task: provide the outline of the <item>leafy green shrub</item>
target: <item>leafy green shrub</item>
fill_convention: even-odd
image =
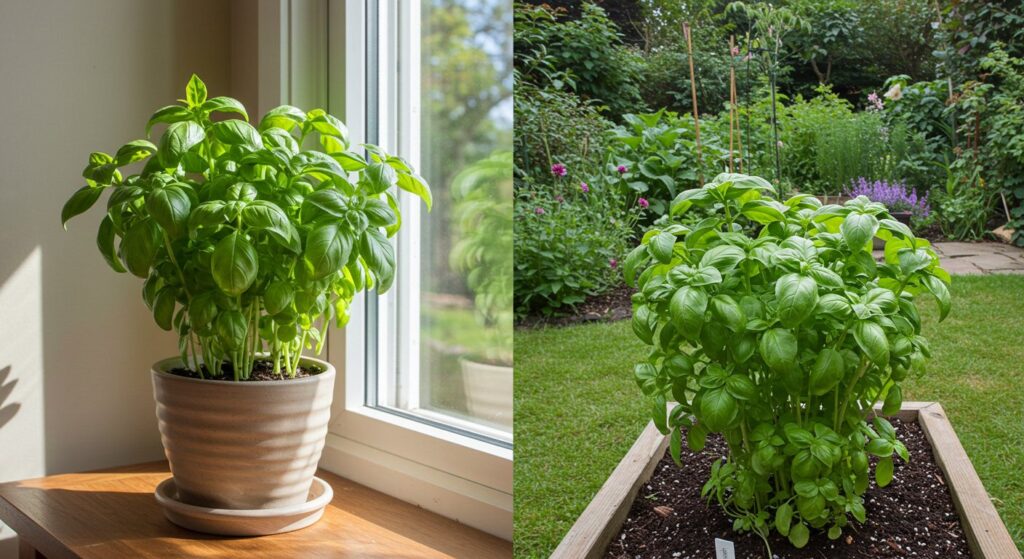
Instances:
[[[512,153],[504,151],[493,153],[488,157],[472,164],[457,175],[452,184],[452,192],[455,205],[453,213],[459,238],[450,255],[452,267],[466,274],[466,283],[475,295],[477,318],[489,337],[488,354],[483,356],[490,363],[511,364],[513,333],[513,206]]]
[[[318,108],[307,112],[288,105],[269,110],[257,127],[250,126],[244,106],[229,97],[207,98],[206,86],[194,74],[186,87],[184,104],[167,106],[153,114],[146,126],[147,135],[156,124],[168,123],[157,145],[139,139],[123,145],[114,155],[94,152],[83,174],[88,184],[76,192],[62,209],[62,223],[88,210],[106,192],[110,193],[96,241],[102,255],[115,271],[144,278],[143,297],[160,328],[177,331],[183,363],[201,376],[223,377],[225,362],[236,380],[249,378],[257,354],[267,349],[276,371],[294,376],[302,350],[315,342],[319,354],[328,321],[347,322],[349,304],[357,292],[375,287],[382,293],[392,285],[396,264],[394,250],[388,239],[400,229],[398,205],[390,189],[395,186],[422,197],[431,206],[429,187],[402,158],[387,155],[377,146],[350,146],[345,124]],[[141,173],[124,176],[119,169],[144,160]],[[243,118],[212,121],[212,113],[234,113]],[[303,141],[317,139],[322,151],[302,149]],[[369,161],[358,152],[367,150]]]
[[[816,140],[815,155],[819,175],[829,194],[836,194],[858,177],[882,177],[889,176],[889,150],[882,130],[883,124],[880,115],[870,112],[852,113],[848,118],[835,120],[828,126],[819,130]]]
[[[698,206],[716,214],[693,227],[671,224],[648,232],[624,262],[626,283],[638,285],[632,324],[636,335],[651,348],[648,358],[635,366],[635,379],[651,406],[654,424],[670,438],[670,454],[678,462],[684,435],[691,450],[700,452],[709,433],[721,433],[729,444],[729,456],[716,461],[701,494],[721,504],[739,532],[752,530],[766,540],[776,530],[799,548],[807,543],[811,529],[826,529],[835,540],[849,523],[848,514],[863,524],[867,516],[862,497],[869,484],[869,454],[879,457],[873,474],[880,488],[892,482],[894,455],[906,461],[907,451],[883,416],[867,422],[872,405],[883,400],[882,415],[891,415],[901,408],[902,382],[910,373],[923,374],[930,349],[923,336],[915,296],[929,292],[938,300],[941,320],[950,312],[949,279],[927,241],[916,239],[907,227],[890,217],[883,206],[860,197],[842,206],[826,205],[804,193],[781,203],[764,196],[775,191],[766,180],[743,175],[722,174],[703,188],[682,192],[673,203],[672,216],[679,216]],[[874,236],[886,240],[884,263],[876,263],[870,249]],[[756,237],[741,232],[740,224],[753,222],[764,226]]]
[[[517,3],[515,25],[515,51],[518,57],[517,66],[522,64],[521,53],[546,52],[557,69],[566,72],[573,78],[576,93],[584,99],[592,100],[608,108],[609,114],[615,115],[635,111],[643,105],[638,86],[641,78],[642,61],[638,54],[624,46],[617,25],[610,20],[604,10],[595,4],[587,2],[582,5],[581,17],[574,20],[564,19],[551,8],[544,6],[529,6]]]
[[[520,317],[533,313],[551,316],[566,312],[590,295],[598,294],[621,281],[617,266],[626,251],[635,221],[642,209],[625,210],[615,190],[598,182],[593,185],[565,177],[556,182],[554,187],[523,183],[517,184],[515,206],[515,295],[516,313]]]
[[[536,88],[516,82],[514,98],[515,122],[514,132],[514,158],[517,175],[535,181],[547,180],[552,164],[561,163],[575,170],[596,168],[604,149],[604,134],[611,124],[602,117],[592,103],[585,102],[574,95],[563,91]]]
[[[822,149],[828,150],[835,145],[827,140],[828,130],[834,126],[845,129],[844,123],[854,118],[853,107],[826,87],[820,87],[817,95],[808,99],[797,96],[791,104],[780,107],[780,134],[783,145],[781,152],[782,164],[786,179],[807,193],[838,194],[845,185],[832,182],[841,178],[827,176],[833,166],[821,154]],[[845,137],[845,133],[838,136]]]
[[[678,193],[697,185],[699,169],[697,164],[695,134],[692,117],[663,110],[650,114],[628,114],[623,116],[624,124],[613,128],[608,134],[605,172],[618,187],[628,206],[643,197],[650,206],[650,217],[666,215],[671,201]],[[727,160],[727,151],[715,134],[708,134],[702,127],[702,165],[706,174],[720,168],[723,160]]]

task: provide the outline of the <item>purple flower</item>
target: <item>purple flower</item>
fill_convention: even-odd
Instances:
[[[649,201],[642,197],[641,196],[638,200],[638,204],[641,208],[645,208],[645,209],[649,207]]]
[[[883,204],[891,212],[909,212],[918,217],[927,217],[930,213],[930,206],[927,193],[920,198],[915,188],[908,190],[904,182],[894,182],[890,184],[887,180],[880,180],[870,181],[863,176],[855,180],[851,180],[851,187],[846,194],[852,197],[864,196],[872,201]]]
[[[558,195],[554,198],[560,203],[564,203],[564,198],[562,195]]]
[[[624,165],[620,165],[616,168],[619,174],[624,174],[628,172],[628,168]]]
[[[612,269],[616,269],[618,265],[618,262],[616,258],[610,258],[609,260],[609,264]]]
[[[535,214],[538,215],[543,215],[547,212],[541,207],[536,207],[535,210]]]
[[[580,188],[583,193],[589,193],[590,188],[586,182],[581,182],[580,184]]]
[[[560,163],[556,163],[551,166],[551,172],[554,176],[559,177],[564,177],[567,173],[567,169],[565,165]]]

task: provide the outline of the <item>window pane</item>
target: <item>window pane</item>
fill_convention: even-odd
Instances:
[[[433,211],[422,212],[418,230],[419,271],[416,280],[405,279],[417,287],[414,294],[400,289],[394,317],[401,317],[402,294],[418,300],[419,318],[418,344],[399,335],[394,346],[398,352],[418,345],[418,353],[405,363],[399,358],[390,372],[381,370],[380,393],[386,404],[455,424],[508,440],[512,432],[512,202],[511,3],[507,0],[421,0],[418,29],[420,55],[418,104],[420,108],[418,168],[431,186],[434,197]],[[407,128],[399,125],[399,135]]]

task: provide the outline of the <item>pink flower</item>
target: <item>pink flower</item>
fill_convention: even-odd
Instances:
[[[623,174],[624,174],[628,172],[628,168],[624,165],[619,165],[617,168],[618,173]]]
[[[638,200],[638,204],[641,208],[645,208],[645,209],[649,207],[649,201],[642,197],[641,196]]]
[[[738,56],[740,52],[740,50],[738,46],[733,46],[731,50],[731,55],[734,56]]]
[[[567,169],[565,165],[560,163],[556,163],[551,166],[551,173],[555,176],[560,177],[564,177],[567,173]]]
[[[618,264],[618,260],[614,258],[610,258],[612,259],[609,259],[609,264],[612,269],[616,269]]]
[[[583,193],[588,193],[590,189],[589,188],[588,184],[584,182],[580,182],[580,188]]]
[[[546,213],[543,207],[536,207],[535,210],[535,214],[538,215],[543,215]]]
[[[564,197],[561,195],[557,195],[555,199],[560,203],[564,203]]]
[[[876,92],[872,92],[867,99],[871,106],[868,107],[868,110],[880,111],[884,109],[884,104]]]

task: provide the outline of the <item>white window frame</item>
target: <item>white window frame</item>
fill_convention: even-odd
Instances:
[[[326,357],[338,370],[332,420],[320,466],[355,481],[505,539],[512,539],[512,449],[444,427],[367,405],[367,375],[366,328],[371,300],[363,293],[352,302],[350,324],[343,330],[329,328]],[[275,25],[281,32],[280,49],[269,48],[266,61],[261,48],[261,68],[269,77],[260,76],[261,92],[273,88],[273,81],[279,77],[285,85],[280,88],[281,101],[308,107],[323,106],[346,122],[353,143],[377,143],[387,151],[402,154],[416,167],[420,119],[418,91],[407,86],[399,91],[393,79],[398,72],[381,72],[377,85],[377,138],[369,137],[368,104],[368,68],[398,68],[399,63],[409,82],[418,84],[418,42],[393,40],[397,37],[414,37],[414,22],[418,21],[419,1],[400,0],[260,0],[260,30]],[[402,341],[419,337],[419,307],[408,303],[418,291],[419,256],[416,227],[422,202],[403,191],[400,197],[404,225],[396,253],[399,273],[393,292],[379,298],[384,328],[397,323]],[[387,366],[418,367],[418,356],[392,348],[386,354],[402,356]],[[366,59],[374,54],[366,46],[375,36],[380,38],[376,65]],[[457,422],[439,414],[437,424]],[[416,60],[417,64],[401,64],[405,60]]]

